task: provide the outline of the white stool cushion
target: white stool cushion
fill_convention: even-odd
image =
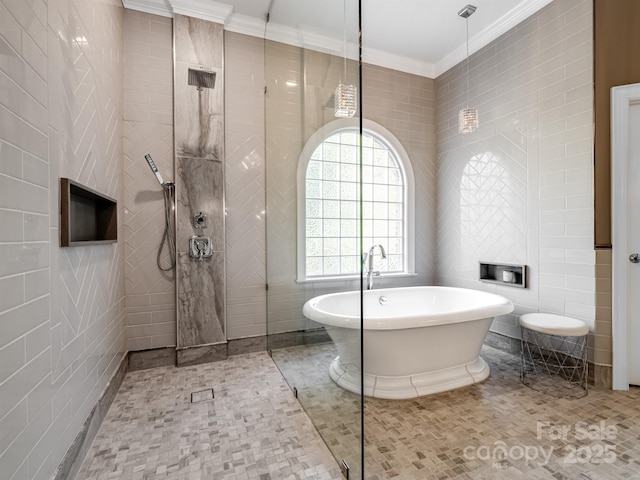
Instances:
[[[582,336],[589,333],[589,327],[581,320],[561,315],[540,313],[531,313],[520,316],[520,325],[525,328],[548,335],[567,336]]]

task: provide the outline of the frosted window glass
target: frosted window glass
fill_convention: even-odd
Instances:
[[[340,220],[326,219],[324,221],[324,237],[340,237]]]
[[[402,254],[403,252],[403,245],[402,238],[388,238],[387,243],[388,241],[388,253],[391,254]]]
[[[330,143],[324,143],[323,160],[326,162],[336,162],[340,161],[340,149],[339,145]]]
[[[340,180],[344,182],[357,182],[357,166],[354,164],[342,164],[340,171]]]
[[[322,198],[322,187],[321,189],[322,182],[318,180],[306,180],[306,198]]]
[[[373,202],[363,202],[362,205],[363,218],[368,219],[374,218],[373,217]]]
[[[359,134],[356,129],[337,132],[329,136],[314,150],[306,170],[305,240],[302,244],[305,252],[305,272],[308,277],[359,274],[361,267],[359,234],[363,235],[362,243],[366,252],[374,244],[382,244],[389,255],[386,261],[376,254],[374,268],[383,272],[387,271],[402,272],[404,267],[404,193],[403,176],[395,155],[382,140],[367,133],[363,134],[362,168],[359,163]],[[362,220],[360,208],[360,188],[362,188]],[[362,186],[358,179],[362,172]]]
[[[396,168],[397,169],[390,169],[389,172],[389,184],[392,185],[402,185],[402,179],[400,171]]]
[[[340,142],[344,145],[357,145],[358,134],[354,132],[342,132],[340,135]]]
[[[403,269],[402,260],[402,256],[400,255],[388,255],[387,258],[389,271],[400,271]]]
[[[389,204],[382,202],[373,202],[373,218],[378,219],[383,219],[385,220],[389,218]]]
[[[396,187],[389,187],[386,185],[373,185],[373,200],[380,202],[387,202],[389,199],[389,188],[398,188]]]
[[[379,220],[375,219],[377,220],[373,220],[374,235],[378,237],[387,237],[388,235],[388,222],[385,220]],[[380,244],[386,244],[386,241],[384,241]]]
[[[363,227],[363,236],[366,237],[373,237],[373,220],[365,219],[362,221]]]
[[[335,256],[331,257],[324,257],[323,262],[323,275],[336,275],[340,274],[340,257]]]
[[[403,205],[400,203],[388,203],[388,218],[390,219],[397,220],[401,220],[403,215]]]
[[[403,200],[403,191],[402,187],[398,186],[391,186],[388,188],[389,192],[389,196],[388,200],[391,202],[402,202]]]
[[[358,203],[354,201],[340,201],[341,209],[341,218],[346,219],[355,219],[357,216],[357,207]]]
[[[341,237],[356,237],[358,234],[357,230],[358,226],[357,220],[347,220],[343,219],[340,223],[340,231]]]
[[[340,183],[332,181],[323,181],[322,192],[323,198],[328,199],[339,199],[340,193]],[[312,196],[309,197],[313,198]]]
[[[346,163],[357,164],[357,147],[349,145],[342,145],[341,148],[341,159],[340,157],[341,162]]]
[[[362,182],[365,183],[372,183],[373,181],[373,170],[371,166],[367,166],[365,165],[362,170]]]
[[[358,262],[358,256],[341,256],[341,273],[353,273],[359,271]]]
[[[307,238],[306,243],[307,255],[312,256],[322,256],[322,250],[323,240],[320,238]]]
[[[339,169],[339,163],[329,162],[324,162],[323,166],[322,175],[322,180],[340,180]]]
[[[395,237],[402,236],[403,230],[402,226],[402,222],[398,221],[389,221],[388,224],[389,228],[388,233],[389,236],[393,236]]]
[[[321,200],[309,199],[308,198],[306,208],[306,214],[307,218],[321,218],[322,214],[321,204],[322,204]]]
[[[340,254],[344,256],[349,255],[353,255],[353,253],[358,251],[358,245],[357,238],[346,238],[343,236],[340,241],[341,245]]]
[[[388,168],[380,167],[374,167],[373,170],[373,178],[375,183],[382,184],[388,184],[388,174],[389,170]]]
[[[340,206],[340,202],[332,200],[325,200],[323,203],[323,212],[324,218],[341,218]]]
[[[319,276],[323,274],[322,267],[322,257],[312,257],[306,256],[306,269],[307,275],[312,276]]]
[[[335,256],[340,255],[340,238],[325,238],[324,243],[323,254],[326,256]]]
[[[373,201],[374,197],[373,196],[373,185],[371,184],[363,184],[362,188],[363,192],[362,197],[363,201],[369,201],[367,202]]]
[[[363,154],[362,163],[364,165],[372,165],[373,163],[373,150],[370,148],[363,148],[362,156]]]
[[[388,151],[385,147],[384,149],[376,148],[373,154],[373,161],[374,165],[382,167],[388,167],[389,165],[388,155]]]
[[[340,185],[340,196],[341,200],[352,200],[354,201],[358,199],[357,193],[358,191],[358,184],[354,183],[346,183],[342,182]]]
[[[322,233],[323,219],[307,219],[306,226],[306,237],[322,237]]]
[[[313,160],[309,162],[307,170],[307,179],[322,179],[322,163],[319,161]]]

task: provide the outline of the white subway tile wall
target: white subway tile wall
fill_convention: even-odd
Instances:
[[[122,202],[122,4],[117,0],[27,1],[0,0],[0,92],[0,289],[0,477],[8,479],[50,479],[125,354],[123,241],[111,245],[59,248],[59,177],[68,177]]]
[[[513,314],[495,319],[492,330],[513,337],[519,337],[516,316],[535,311],[565,314],[586,320],[601,336],[600,325],[595,323],[595,255],[593,247],[593,189],[592,144],[593,100],[592,1],[580,0],[575,2],[555,1],[470,57],[469,65],[470,105],[480,108],[480,128],[476,133],[464,136],[457,133],[457,113],[466,100],[465,64],[458,65],[436,79],[436,104],[438,155],[438,274],[440,283],[494,291],[511,299],[517,305]],[[478,261],[524,264],[529,266],[528,289],[522,290],[479,283]],[[607,363],[606,353],[589,354],[600,363]]]
[[[264,133],[264,43],[262,39],[225,31],[225,140],[226,238],[227,312],[227,338],[232,339],[266,334],[265,189]]]
[[[175,282],[175,271],[163,272],[157,266],[157,252],[162,239],[165,225],[163,191],[144,159],[144,155],[151,154],[165,182],[174,180],[173,113],[173,44],[172,19],[126,9],[124,15],[124,213],[124,229],[127,327],[126,332],[128,350],[142,350],[176,345]],[[166,267],[170,262],[166,244],[161,255],[161,264]]]

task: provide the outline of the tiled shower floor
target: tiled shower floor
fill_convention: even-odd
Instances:
[[[518,358],[485,346],[482,354],[491,366],[492,376],[481,384],[449,392],[407,401],[366,400],[365,430],[366,480],[399,479],[605,479],[640,479],[640,388],[628,392],[590,391],[588,396],[578,400],[556,399],[522,386],[518,379]],[[82,466],[78,479],[295,479],[340,479],[339,469],[269,357],[264,353],[233,356],[227,361],[179,369],[167,367],[129,373],[126,378]],[[332,449],[341,455],[357,455],[358,438],[357,398],[337,387],[329,380],[326,367],[336,351],[330,343],[274,351],[274,358],[292,384],[297,387],[301,401]],[[191,393],[214,388],[214,400],[208,400],[206,393],[199,395],[201,402],[191,403]],[[550,455],[547,462],[541,455]]]
[[[128,373],[77,475],[76,480],[95,479],[141,480],[172,479],[188,480],[249,479],[269,480],[282,479],[309,479],[328,480],[340,478],[340,470],[270,358],[265,352],[230,357],[226,361],[181,368],[163,367]]]

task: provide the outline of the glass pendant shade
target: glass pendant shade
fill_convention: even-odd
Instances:
[[[478,110],[475,108],[471,108],[467,107],[460,110],[459,115],[459,133],[464,134],[473,133],[477,129],[479,125]]]
[[[357,107],[357,87],[354,85],[339,84],[335,91],[335,117],[346,118],[350,118],[355,115]]]

